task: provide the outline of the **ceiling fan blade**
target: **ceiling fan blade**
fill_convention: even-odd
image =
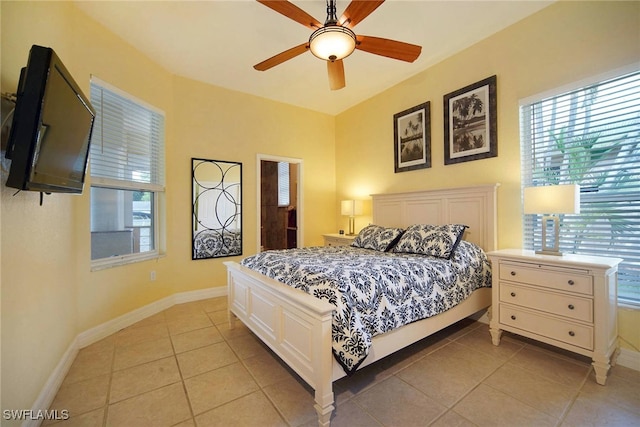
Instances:
[[[337,90],[341,89],[345,87],[345,78],[343,60],[337,60],[335,61],[327,61],[327,68],[329,80],[329,85],[331,90]]]
[[[254,65],[254,69],[260,71],[264,71],[269,69],[301,54],[308,50],[308,43],[306,42],[302,44],[282,52],[266,60]]]
[[[357,40],[356,49],[394,59],[396,59],[408,62],[413,62],[417,59],[421,52],[421,46],[383,38],[358,35]]]
[[[345,27],[352,28],[363,20],[384,2],[384,0],[370,0],[353,0],[347,7],[338,22]]]
[[[292,3],[286,0],[256,0],[260,3],[285,16],[311,29],[316,29],[322,27],[321,23],[310,15]]]

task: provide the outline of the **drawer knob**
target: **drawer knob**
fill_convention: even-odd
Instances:
[[[568,307],[570,310],[574,310],[574,308],[575,308],[573,304],[569,304]]]
[[[515,315],[511,315],[511,319],[514,320],[516,320],[516,316]]]
[[[569,335],[572,337],[576,336],[575,335],[575,332],[573,331],[569,331]]]
[[[510,273],[513,277],[514,275],[515,277],[516,273],[515,271],[511,271]]]
[[[574,280],[569,279],[571,280],[568,281],[568,284],[572,286],[573,285],[575,284]]]
[[[511,292],[510,295],[511,297],[515,297],[516,295],[516,293],[515,292]]]

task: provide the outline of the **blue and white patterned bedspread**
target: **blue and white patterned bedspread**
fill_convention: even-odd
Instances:
[[[477,288],[491,286],[491,268],[487,257],[480,247],[462,240],[450,260],[421,255],[384,252],[345,246],[319,247],[268,251],[243,259],[241,264],[253,270],[329,302],[337,307],[333,315],[332,334],[334,355],[347,374],[352,374],[367,356],[373,337],[406,324],[444,312],[464,300]]]

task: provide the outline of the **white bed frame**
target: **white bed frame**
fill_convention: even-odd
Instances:
[[[334,404],[332,382],[346,375],[332,354],[331,328],[333,305],[246,268],[235,262],[225,262],[228,274],[228,300],[230,327],[233,328],[236,316],[266,344],[306,382],[315,390],[315,405],[321,427],[329,426]],[[498,184],[471,187],[373,195],[373,224],[391,227],[404,227],[417,223],[440,224],[456,223],[468,225],[464,239],[480,245],[485,251],[496,250],[496,196]],[[481,310],[488,308],[491,304],[491,288],[480,288],[460,304],[444,313],[407,325],[388,333],[374,337],[371,351],[360,367],[366,366]]]

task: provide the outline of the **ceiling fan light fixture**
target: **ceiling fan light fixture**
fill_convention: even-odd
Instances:
[[[321,59],[329,61],[333,61],[342,59],[348,56],[355,50],[356,42],[356,34],[348,28],[337,25],[328,25],[318,29],[311,34],[309,41],[309,46],[313,55]]]

